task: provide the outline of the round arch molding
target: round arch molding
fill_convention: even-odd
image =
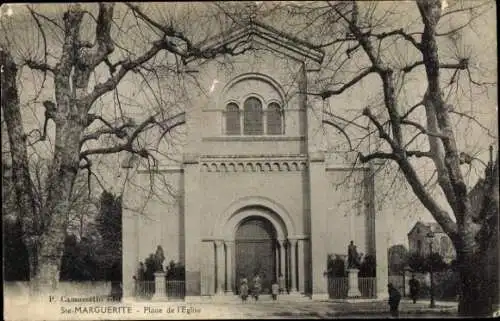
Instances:
[[[224,99],[224,98],[230,89],[240,82],[247,80],[258,80],[268,84],[277,92],[280,97],[282,105],[286,103],[286,96],[285,92],[281,86],[276,80],[269,76],[261,73],[252,72],[248,73],[241,74],[230,80],[224,87],[221,91],[221,95],[220,95],[219,99]]]
[[[235,233],[240,223],[249,217],[253,216],[265,218],[271,222],[276,232],[277,239],[285,239],[296,234],[295,228],[288,212],[284,207],[270,199],[265,197],[245,197],[234,202],[221,213],[215,222],[212,234],[214,238],[221,239],[230,240],[234,239]]]

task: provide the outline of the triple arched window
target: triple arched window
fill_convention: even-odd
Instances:
[[[283,111],[281,106],[276,102],[270,102],[265,109],[260,99],[256,97],[252,96],[244,100],[242,108],[233,102],[227,104],[225,112],[226,116],[226,135],[279,135],[283,134]]]

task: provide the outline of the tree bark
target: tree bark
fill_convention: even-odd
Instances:
[[[1,106],[3,110],[9,140],[10,154],[12,161],[12,179],[14,186],[19,213],[18,218],[20,220],[23,233],[23,241],[28,250],[30,279],[36,274],[38,250],[38,240],[41,227],[39,217],[34,204],[34,198],[30,176],[26,142],[26,136],[24,131],[20,109],[19,97],[16,83],[17,73],[17,68],[10,52],[5,48],[0,51],[0,64],[2,69],[1,90]]]

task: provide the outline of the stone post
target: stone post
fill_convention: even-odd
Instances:
[[[280,272],[287,281],[286,264],[286,258],[285,241],[283,240],[278,240],[279,244],[280,252]],[[283,290],[287,291],[288,290],[287,288],[288,286],[286,280],[285,282],[285,289]]]
[[[221,241],[217,240],[216,242],[215,240],[216,252],[216,257],[217,279],[217,288],[216,293],[219,294],[224,294],[225,272],[225,260],[224,245],[223,241]]]
[[[297,293],[297,273],[296,256],[297,240],[295,239],[290,239],[289,242],[290,246],[290,250],[291,270],[290,274],[291,282],[291,293]]]
[[[305,293],[305,284],[304,257],[304,248],[306,240],[302,239],[298,240],[298,289],[300,293]]]
[[[167,299],[166,290],[166,282],[165,273],[163,272],[156,272],[154,273],[155,277],[155,292],[152,298],[152,300],[157,301],[165,300]]]
[[[233,260],[234,250],[234,241],[225,241],[226,249],[226,258],[227,280],[227,284],[226,293],[229,294],[234,294],[234,283],[233,278],[234,264],[232,258]]]
[[[359,269],[353,268],[349,268],[348,271],[348,292],[347,294],[348,298],[353,298],[362,296],[361,295],[361,293],[359,289],[358,278]]]

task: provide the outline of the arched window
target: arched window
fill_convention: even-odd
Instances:
[[[423,255],[422,243],[421,240],[417,240],[417,252],[419,255]]]
[[[234,103],[229,103],[226,108],[226,134],[229,135],[240,135],[241,133],[240,122],[240,114],[239,107]]]
[[[263,121],[262,106],[261,101],[254,97],[249,97],[244,103],[244,135],[263,135]]]
[[[282,134],[282,111],[280,106],[276,103],[272,103],[268,105],[267,116],[267,134],[272,135],[278,135]]]

